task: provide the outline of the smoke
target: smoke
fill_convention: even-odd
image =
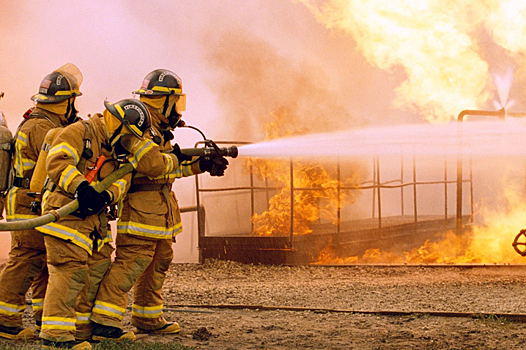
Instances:
[[[271,45],[258,37],[250,36],[240,31],[232,31],[219,34],[209,45],[206,57],[209,63],[217,73],[209,82],[218,95],[218,105],[223,115],[227,116],[222,134],[242,140],[258,141],[264,139],[264,126],[275,119],[276,113],[286,113],[285,125],[298,134],[336,130],[340,128],[349,128],[353,123],[353,118],[348,110],[338,103],[336,96],[332,91],[330,82],[319,67],[302,62],[294,62],[287,58],[279,55]]]

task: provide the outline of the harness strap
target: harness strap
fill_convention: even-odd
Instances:
[[[132,184],[129,190],[128,191],[129,193],[147,191],[162,191],[165,187],[169,187],[165,184]]]

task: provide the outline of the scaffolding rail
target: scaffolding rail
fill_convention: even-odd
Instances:
[[[341,179],[341,160],[337,160],[336,164],[337,196],[337,218],[333,235],[333,243],[337,245],[340,241],[341,225],[341,197],[342,191],[358,191],[371,190],[372,200],[372,218],[377,220],[377,225],[378,238],[381,239],[384,228],[382,220],[382,194],[384,190],[400,189],[400,212],[402,216],[406,215],[404,196],[404,188],[412,188],[413,208],[412,214],[414,231],[417,230],[419,221],[417,195],[420,186],[438,185],[443,186],[444,209],[444,224],[447,225],[449,215],[448,200],[449,190],[447,186],[456,184],[457,198],[462,196],[462,188],[464,184],[469,184],[469,192],[470,214],[467,222],[473,222],[473,177],[472,162],[469,162],[469,178],[462,178],[463,170],[458,168],[463,166],[462,162],[457,162],[457,180],[448,178],[448,160],[444,159],[444,166],[443,179],[434,181],[419,181],[418,177],[416,157],[412,157],[411,179],[405,179],[404,168],[404,158],[401,156],[400,167],[400,178],[382,182],[380,168],[380,157],[376,156],[373,160],[372,180],[364,182],[356,186],[343,186]],[[217,192],[248,191],[250,195],[250,220],[256,212],[255,194],[259,191],[267,191],[267,207],[268,209],[269,192],[276,191],[276,187],[268,186],[268,178],[264,178],[265,186],[255,186],[254,174],[251,163],[249,169],[249,186],[202,188],[196,175],[196,197],[197,209],[202,207],[201,195],[205,193]],[[323,191],[327,189],[319,187],[294,187],[294,160],[290,159],[289,164],[290,180],[290,223],[287,248],[293,249],[294,227],[294,197],[298,191]],[[201,248],[201,238],[205,236],[205,210],[199,210],[197,214],[198,220],[198,247]],[[218,141],[217,144],[230,144],[241,145],[250,144],[250,142],[238,142]],[[463,224],[462,211],[457,209],[456,223]],[[254,234],[254,224],[251,219],[251,230],[250,234]],[[204,142],[203,141],[196,143],[195,148]],[[462,206],[462,200],[456,205]]]

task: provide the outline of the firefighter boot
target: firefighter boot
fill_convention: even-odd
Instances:
[[[29,328],[17,327],[8,327],[0,325],[0,337],[9,339],[14,340],[23,340],[30,339],[34,337],[34,332],[33,330]]]
[[[44,339],[42,344],[42,348],[47,349],[64,349],[83,350],[87,350],[92,349],[92,347],[90,343],[86,341],[81,342],[75,341],[58,342],[54,342],[47,340]]]
[[[133,332],[125,332],[121,329],[116,327],[101,325],[103,324],[93,323],[93,330],[92,341],[102,341],[106,339],[115,341],[119,342],[127,339],[133,341],[137,340]]]
[[[178,323],[176,322],[169,322],[160,328],[153,330],[149,330],[138,328],[137,329],[137,333],[144,334],[144,333],[151,334],[175,334],[179,333],[181,329]]]

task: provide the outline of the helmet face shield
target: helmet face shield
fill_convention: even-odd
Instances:
[[[186,94],[181,94],[177,97],[180,97],[176,100],[175,105],[176,111],[178,114],[182,114],[183,111],[185,111],[186,105]]]
[[[68,81],[70,85],[73,96],[79,96],[83,94],[79,90],[79,89],[83,81],[83,76],[79,69],[73,64],[68,63],[63,66],[57,69],[56,72],[58,72],[65,76]]]
[[[42,81],[39,88],[39,93],[31,97],[31,100],[42,103],[57,103],[68,99],[72,97],[81,96],[82,94],[79,90],[81,84],[83,80],[83,77],[79,69],[74,64],[69,63],[59,68],[46,76]]]

